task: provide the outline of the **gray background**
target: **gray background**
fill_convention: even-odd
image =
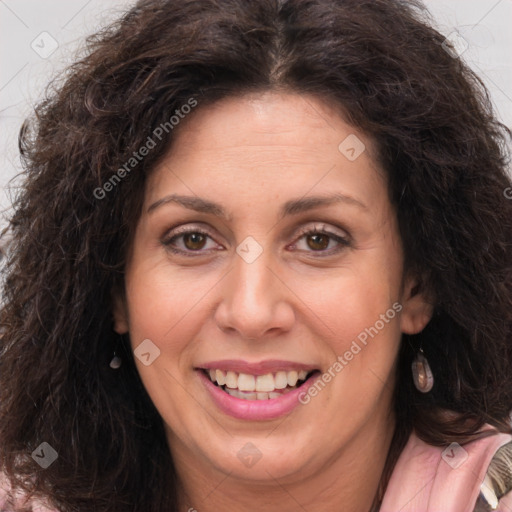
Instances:
[[[84,37],[115,18],[134,2],[122,0],[0,0],[0,212],[0,226],[4,224],[3,217],[9,214],[10,201],[7,186],[10,179],[21,170],[17,148],[17,135],[21,123],[41,97],[45,86],[54,74],[72,62],[76,56]],[[446,36],[456,31],[466,40],[469,46],[462,56],[483,79],[489,89],[500,119],[512,128],[512,32],[509,27],[512,16],[512,0],[426,0],[425,3],[436,19],[437,27]]]

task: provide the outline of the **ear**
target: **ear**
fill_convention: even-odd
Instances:
[[[433,314],[433,301],[431,296],[427,294],[425,288],[420,280],[409,277],[405,280],[403,289],[402,302],[403,309],[401,315],[401,331],[406,334],[416,334],[422,331],[431,319]]]
[[[125,334],[129,332],[128,313],[124,294],[121,290],[115,289],[112,292],[112,311],[114,323],[114,331],[119,334]]]

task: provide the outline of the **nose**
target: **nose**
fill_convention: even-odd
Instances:
[[[277,272],[270,269],[271,260],[265,256],[265,251],[254,262],[248,263],[237,255],[229,273],[222,281],[221,300],[215,312],[215,320],[219,328],[224,332],[234,334],[241,338],[248,340],[257,340],[270,336],[278,336],[291,329],[295,320],[295,315],[292,301],[293,293],[279,277]]]

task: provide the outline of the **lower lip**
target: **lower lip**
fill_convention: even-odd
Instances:
[[[306,391],[311,386],[318,376],[311,377],[299,387],[285,394],[278,398],[265,400],[246,400],[237,398],[230,395],[216,385],[206,376],[202,370],[198,370],[199,377],[211,395],[213,400],[220,409],[226,414],[238,419],[249,420],[269,420],[278,418],[289,413],[302,403],[299,402],[299,396]]]

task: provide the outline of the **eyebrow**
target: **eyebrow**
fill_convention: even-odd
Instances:
[[[304,197],[287,201],[282,207],[280,211],[280,219],[290,215],[296,215],[315,208],[323,206],[328,206],[338,203],[343,203],[357,207],[363,210],[368,210],[367,206],[359,200],[351,196],[339,193],[334,194]],[[215,215],[224,219],[229,222],[232,218],[221,205],[206,199],[195,196],[190,196],[175,194],[171,194],[160,199],[150,205],[147,210],[147,214],[152,212],[163,205],[172,204],[177,204],[185,208],[193,210],[197,212]]]

